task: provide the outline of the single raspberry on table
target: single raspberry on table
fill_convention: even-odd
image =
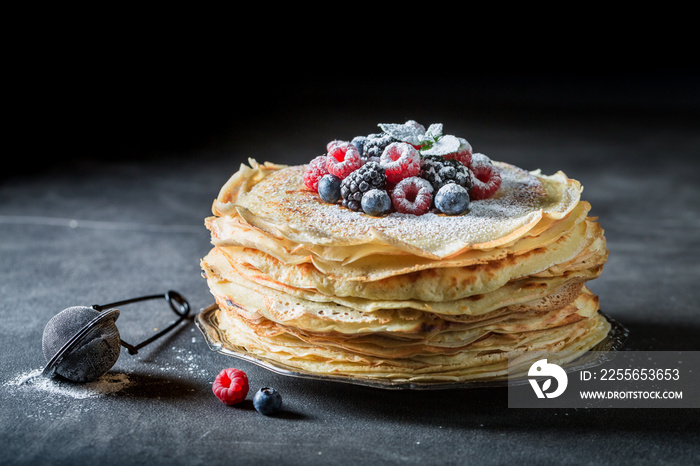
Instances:
[[[471,200],[481,200],[489,198],[494,195],[501,185],[502,181],[501,175],[497,167],[496,168],[488,157],[479,153],[472,155],[472,161],[469,167],[472,177],[472,186],[469,192]]]
[[[384,169],[387,181],[391,183],[397,183],[406,178],[416,176],[420,173],[421,167],[421,156],[419,151],[410,144],[402,142],[397,142],[387,145],[379,159],[380,166]]]
[[[433,186],[426,180],[417,176],[413,176],[404,179],[395,186],[391,194],[392,203],[397,212],[417,215],[421,215],[426,213],[430,210],[433,199]]]
[[[327,145],[328,152],[326,162],[326,168],[329,173],[341,179],[345,178],[351,173],[361,167],[364,163],[356,146],[350,142],[342,141],[333,141]]]
[[[212,387],[213,392],[219,400],[228,405],[232,405],[242,402],[246,397],[249,390],[249,384],[247,376],[243,371],[233,368],[228,368],[222,370],[216,377]]]
[[[324,175],[328,174],[327,165],[327,155],[322,155],[316,157],[310,161],[303,175],[303,182],[305,186],[315,192],[318,192],[318,182]]]

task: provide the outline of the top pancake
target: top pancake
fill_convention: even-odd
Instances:
[[[240,217],[243,221],[273,237],[312,247],[359,248],[387,254],[411,254],[431,259],[441,260],[471,250],[485,250],[510,244],[525,236],[538,234],[550,224],[567,216],[579,202],[582,188],[578,181],[568,178],[562,171],[548,177],[537,171],[529,172],[504,162],[493,162],[500,172],[502,180],[501,187],[492,198],[471,202],[469,211],[462,215],[452,216],[430,213],[419,216],[409,214],[393,213],[383,217],[374,217],[321,201],[317,194],[306,188],[303,183],[303,175],[306,165],[288,166],[269,163],[261,164],[251,159],[250,166],[244,165],[225,183],[213,204],[212,211],[215,216]]]

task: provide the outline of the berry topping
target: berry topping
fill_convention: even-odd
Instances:
[[[326,165],[327,172],[336,176],[341,179],[343,179],[363,165],[363,161],[357,148],[351,143],[343,141],[334,141],[328,144],[327,162]]]
[[[382,216],[387,214],[390,212],[392,204],[390,197],[386,190],[380,189],[371,189],[362,196],[361,203],[361,208],[366,214],[374,216]]]
[[[254,394],[253,401],[253,405],[258,412],[264,415],[270,415],[275,413],[281,408],[282,402],[282,398],[278,391],[273,388],[267,387],[263,387]]]
[[[233,368],[228,368],[222,370],[217,376],[212,387],[213,392],[224,404],[231,405],[239,403],[245,399],[249,390],[249,385],[247,376],[243,371]]]
[[[341,179],[334,175],[326,174],[318,181],[318,193],[322,201],[333,204],[340,200],[341,196],[340,185],[341,187]]]
[[[462,138],[457,138],[460,144],[456,152],[448,153],[443,156],[447,159],[453,159],[458,161],[462,163],[463,165],[468,167],[470,165],[472,157],[472,148],[466,139]]]
[[[379,160],[379,164],[384,170],[388,181],[392,183],[397,183],[406,178],[419,175],[421,167],[421,156],[417,149],[410,144],[401,142],[395,142],[386,147]]]
[[[433,155],[423,157],[421,167],[421,177],[430,182],[433,187],[434,191],[438,191],[440,188],[449,183],[455,183],[468,189],[470,188],[472,183],[470,173],[467,167],[457,160],[450,159],[440,156]]]
[[[368,162],[348,175],[345,179],[342,180],[340,189],[344,207],[354,211],[361,211],[361,201],[364,194],[372,189],[377,189],[384,190],[386,179],[384,171],[377,162]]]
[[[433,200],[433,186],[426,180],[417,176],[413,176],[404,179],[397,184],[393,190],[391,196],[393,205],[397,212],[417,215],[421,215],[429,211]]]
[[[323,154],[311,160],[306,169],[303,176],[303,181],[305,186],[315,192],[318,192],[318,183],[321,178],[328,173],[326,166],[327,166],[327,157]]]
[[[439,189],[436,194],[434,199],[435,207],[444,214],[451,215],[458,215],[463,213],[468,209],[470,201],[469,195],[467,189],[464,187],[455,183],[448,183]]]
[[[380,131],[367,135],[359,135],[349,140],[334,140],[326,143],[327,154],[312,160],[304,174],[304,184],[316,192],[324,202],[332,204],[342,201],[342,205],[351,210],[375,216],[382,216],[394,211],[419,215],[432,210],[450,215],[457,215],[467,211],[471,202],[492,197],[501,186],[501,173],[486,155],[474,152],[469,142],[464,138],[444,133],[442,123],[434,123],[426,127],[413,120],[409,120],[404,123],[378,123]]]
[[[472,200],[479,200],[486,199],[494,195],[501,185],[501,176],[498,170],[487,156],[479,153],[472,154],[472,162],[469,167],[472,174],[472,181],[473,185],[469,192]]]

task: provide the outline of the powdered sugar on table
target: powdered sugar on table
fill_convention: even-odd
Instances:
[[[108,373],[92,382],[79,384],[43,376],[41,375],[42,369],[37,369],[17,376],[4,384],[6,389],[27,390],[31,390],[54,395],[60,395],[72,398],[79,399],[92,398],[112,394],[118,392],[127,387],[132,383],[128,375],[121,373]]]

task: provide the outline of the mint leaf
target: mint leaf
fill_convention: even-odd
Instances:
[[[410,144],[419,145],[425,140],[425,128],[421,125],[412,120],[410,120],[403,124],[380,124],[378,125],[383,131],[399,141],[406,142]]]
[[[457,151],[460,146],[460,142],[458,138],[452,135],[445,135],[439,137],[430,147],[424,150],[421,150],[421,154],[425,156],[430,155],[438,155],[443,156]]]
[[[436,140],[442,136],[443,128],[443,124],[439,123],[435,123],[430,125],[426,132],[425,132],[427,137],[433,140]]]

